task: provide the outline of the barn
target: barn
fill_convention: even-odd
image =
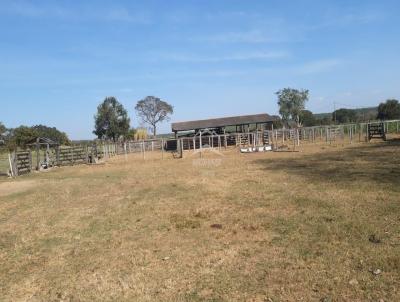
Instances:
[[[271,129],[274,121],[278,121],[280,117],[263,113],[261,114],[247,115],[227,117],[199,120],[172,123],[172,130],[175,134],[175,137],[178,137],[179,133],[184,133],[184,136],[205,131],[212,131],[217,134],[236,133],[246,133],[251,131],[267,129]]]

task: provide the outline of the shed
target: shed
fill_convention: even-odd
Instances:
[[[193,131],[198,132],[207,129],[212,129],[219,133],[225,133],[228,127],[234,127],[235,132],[248,132],[250,125],[254,125],[256,129],[264,128],[265,129],[269,126],[275,121],[281,119],[277,116],[271,115],[265,113],[259,114],[238,116],[217,118],[209,119],[180,122],[172,123],[172,130],[176,136],[178,132],[189,131]]]

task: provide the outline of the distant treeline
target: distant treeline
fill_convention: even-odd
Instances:
[[[382,103],[377,107],[372,107],[353,109],[342,108],[338,109],[333,112],[329,113],[322,113],[314,114],[308,110],[303,110],[300,116],[300,120],[303,126],[315,126],[320,125],[341,124],[357,122],[365,122],[375,120],[383,120],[400,119],[400,103],[396,100],[392,99]]]
[[[68,145],[71,143],[66,133],[63,132],[54,127],[50,127],[43,125],[36,125],[31,127],[25,126],[20,126],[16,128],[8,128],[0,122],[0,144],[3,148],[7,148],[11,150],[15,149],[19,147],[25,148],[28,144],[35,142],[37,138],[42,137],[50,139],[55,142],[61,145]]]
[[[284,114],[281,113],[282,120],[275,122],[275,127],[282,127],[285,120],[285,126],[291,123],[295,123],[305,127],[323,125],[340,124],[358,122],[364,122],[374,120],[385,120],[400,119],[400,105],[399,101],[392,99],[380,103],[378,107],[374,107],[355,109],[351,109],[341,108],[331,113],[321,113],[315,114],[308,110],[304,110],[304,103],[309,96],[305,95],[302,108],[291,116],[296,116],[296,121],[293,119],[284,119]],[[7,128],[4,124],[0,122],[0,147],[3,149],[7,148],[14,151],[17,147],[24,148],[29,144],[35,142],[38,137],[47,138],[61,145],[70,145],[71,142],[66,133],[63,132],[54,127],[50,127],[43,125],[36,125],[31,127],[25,126],[20,126],[16,128]],[[102,134],[98,136],[105,139],[116,139],[121,137],[121,128],[125,129],[122,138],[129,140],[141,140],[147,138],[147,130],[143,128],[134,129],[134,128],[129,129],[129,122],[126,111],[121,107],[120,109],[125,117],[125,121],[124,125],[119,125],[121,120],[118,113],[113,106],[103,106],[111,102],[117,106],[121,105],[114,99],[107,98],[99,107],[97,115],[95,116],[97,132]],[[288,99],[284,105],[286,105],[286,110],[293,109],[291,104],[296,103],[296,93],[302,93],[296,90],[287,89]],[[160,100],[150,97],[142,102],[154,103],[161,102]],[[104,134],[103,131],[109,131],[109,134]],[[86,143],[90,143],[90,141],[80,141]],[[172,113],[172,108],[167,111]],[[155,135],[155,123],[153,129]],[[280,111],[282,111],[282,102]],[[170,136],[168,134],[163,136]]]

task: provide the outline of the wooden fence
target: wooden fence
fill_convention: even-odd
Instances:
[[[13,176],[17,176],[25,174],[30,173],[32,169],[32,155],[30,151],[22,151],[20,152],[15,152],[9,155],[9,159],[11,168],[11,175]]]
[[[299,144],[321,143],[325,144],[365,142],[372,138],[370,134],[371,129],[383,128],[385,135],[380,135],[384,138],[387,133],[400,133],[400,119],[391,121],[326,126],[306,127],[294,129],[285,129],[267,130],[248,133],[236,133],[217,135],[210,135],[176,138],[178,139],[164,139],[140,141],[132,141],[116,143],[106,142],[100,142],[85,146],[78,145],[74,146],[36,149],[35,151],[27,150],[11,153],[8,157],[9,174],[17,176],[29,173],[34,169],[38,170],[55,166],[63,166],[79,164],[89,164],[94,163],[99,159],[108,159],[117,155],[135,153],[141,153],[144,160],[146,152],[160,151],[164,159],[164,151],[170,151],[177,152],[178,157],[183,157],[183,151],[192,151],[210,148],[219,150],[231,147],[254,147],[270,145],[276,150],[283,146],[292,145],[296,148]]]
[[[74,146],[70,147],[62,148],[57,148],[56,153],[56,158],[55,165],[61,166],[72,165],[77,164],[88,163],[89,154],[88,151],[88,147],[78,146]]]

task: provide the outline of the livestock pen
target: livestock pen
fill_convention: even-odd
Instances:
[[[273,151],[297,151],[301,145],[316,144],[326,144],[333,145],[366,142],[377,137],[384,139],[388,136],[400,133],[400,120],[383,121],[337,125],[262,130],[256,129],[252,132],[219,134],[209,130],[200,131],[192,136],[183,136],[175,138],[156,139],[137,141],[123,141],[119,142],[101,141],[96,141],[91,144],[82,145],[60,146],[45,139],[38,139],[36,143],[30,145],[24,150],[20,149],[9,153],[0,152],[0,175],[16,176],[57,166],[64,166],[82,164],[94,164],[100,161],[105,161],[114,156],[135,153],[140,153],[143,159],[146,159],[146,154],[150,152],[158,152],[160,158],[173,155],[174,158],[182,158],[185,153],[196,152],[201,153],[206,150],[215,150],[222,151],[232,147],[241,150],[242,147],[252,151],[265,150],[259,147],[270,146]],[[374,135],[371,135],[371,129],[374,129]]]

